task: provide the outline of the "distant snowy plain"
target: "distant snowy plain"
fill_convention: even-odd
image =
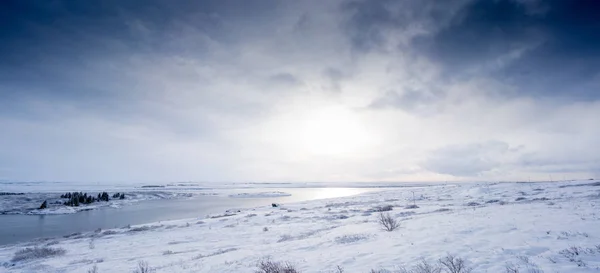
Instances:
[[[570,181],[549,183],[475,183],[409,188],[395,188],[353,196],[286,204],[276,207],[270,205],[221,214],[107,230],[103,230],[0,247],[0,272],[87,272],[96,265],[98,272],[134,272],[140,260],[146,262],[156,272],[255,272],[258,261],[267,258],[289,262],[302,272],[337,272],[337,265],[346,272],[368,272],[372,269],[395,273],[402,267],[408,268],[423,260],[433,263],[449,253],[464,258],[474,272],[504,272],[510,267],[522,272],[600,272],[600,184],[596,181]],[[66,250],[60,256],[14,260],[16,251],[37,246]],[[389,214],[400,221],[400,228],[390,232],[384,231],[377,221],[378,209],[389,205],[393,207]]]

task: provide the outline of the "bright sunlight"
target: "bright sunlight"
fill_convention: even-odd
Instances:
[[[358,116],[349,109],[341,106],[331,106],[313,110],[303,115],[296,126],[297,133],[293,138],[293,143],[297,143],[304,151],[314,155],[322,155],[333,156],[346,155],[358,152],[372,141],[371,136]]]

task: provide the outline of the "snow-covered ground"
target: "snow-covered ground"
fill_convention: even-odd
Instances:
[[[593,181],[575,181],[571,182],[537,183],[460,184],[415,188],[398,188],[348,197],[284,204],[280,207],[267,206],[206,217],[165,222],[72,235],[67,238],[51,239],[0,247],[0,272],[86,272],[96,265],[99,272],[133,272],[140,261],[145,261],[156,272],[255,272],[257,261],[269,257],[274,261],[288,261],[302,272],[335,272],[338,265],[346,272],[368,272],[373,269],[399,270],[401,266],[410,267],[423,259],[432,263],[449,253],[464,258],[475,272],[506,272],[506,267],[516,268],[521,272],[598,272],[600,268],[600,183]],[[57,256],[11,261],[17,251],[34,246],[66,250],[64,254],[59,251]],[[400,228],[390,232],[384,231],[377,222],[378,209],[390,205],[394,207],[389,213],[400,221]],[[416,203],[417,208],[406,208]]]

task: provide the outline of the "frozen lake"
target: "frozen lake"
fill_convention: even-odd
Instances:
[[[91,231],[99,228],[106,229],[161,221],[191,218],[204,218],[209,214],[222,213],[229,209],[246,208],[265,206],[270,206],[272,202],[281,203],[286,203],[349,196],[367,192],[384,190],[384,188],[270,188],[264,189],[257,188],[253,189],[233,189],[227,190],[228,194],[216,196],[197,196],[187,199],[169,199],[141,201],[118,208],[105,207],[71,214],[51,215],[0,215],[0,245],[28,241],[33,239],[63,236],[79,232]],[[255,198],[234,198],[227,195],[267,192],[274,192],[274,190],[291,194],[290,196]]]

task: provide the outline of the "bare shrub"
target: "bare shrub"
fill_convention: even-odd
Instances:
[[[408,205],[404,208],[407,209],[415,209],[419,208],[419,206],[412,204],[414,205]]]
[[[66,250],[62,248],[40,247],[34,247],[32,248],[25,248],[20,250],[16,252],[11,260],[12,262],[23,261],[27,260],[40,259],[52,257],[64,255],[66,252]]]
[[[98,273],[98,269],[97,265],[94,265],[92,268],[87,270],[87,273]]]
[[[259,261],[257,265],[258,269],[255,273],[298,273],[301,272],[297,270],[291,263],[287,262],[275,262],[269,259],[266,259]]]
[[[344,270],[341,266],[337,265],[336,268],[335,273],[343,273],[344,271]]]
[[[266,227],[264,227],[263,230],[263,232],[266,232],[270,230]]]
[[[530,260],[528,256],[517,256],[517,259],[521,260],[524,264],[530,264]]]
[[[445,269],[448,273],[470,273],[472,270],[472,268],[468,267],[464,259],[448,254],[447,256],[439,260],[439,262]]]
[[[371,211],[378,212],[382,212],[389,211],[393,210],[393,206],[391,205],[386,205],[382,206],[378,206],[371,209]]]
[[[373,269],[369,272],[380,273],[389,273],[393,272],[402,273],[442,273],[440,272],[449,273],[468,273],[472,272],[472,268],[467,266],[467,261],[461,258],[448,254],[447,256],[440,259],[435,263],[430,263],[423,259],[420,262],[408,269],[405,267],[401,267],[397,270],[391,271],[385,269],[373,270]]]
[[[400,226],[400,223],[388,213],[385,213],[381,212],[378,217],[378,222],[384,229],[385,230],[389,232],[394,230]]]
[[[138,266],[134,272],[135,273],[149,273],[154,271],[149,267],[149,265],[145,260],[144,262],[143,260],[138,262]]]
[[[515,265],[513,263],[507,262],[505,266],[505,272],[508,273],[519,273],[519,268]]]
[[[417,264],[414,268],[412,272],[415,273],[440,273],[441,271],[441,267],[437,265],[433,265],[429,263],[425,260],[423,260]]]

